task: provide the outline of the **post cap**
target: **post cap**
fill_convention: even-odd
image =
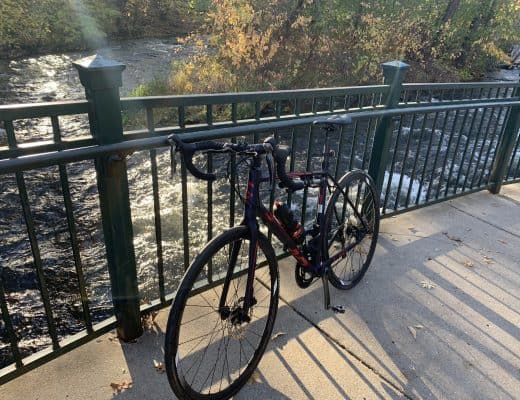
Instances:
[[[94,90],[99,89],[118,88],[122,86],[122,72],[126,67],[125,65],[116,61],[107,59],[98,54],[96,54],[91,56],[83,58],[73,63],[73,65],[78,71],[81,83],[85,88]]]
[[[386,62],[382,64],[383,69],[396,69],[405,70],[410,68],[410,65],[398,60],[393,60],[395,61]]]
[[[407,71],[410,67],[410,65],[405,63],[401,61],[396,60],[394,61],[386,62],[382,64],[384,80],[384,84],[401,84],[403,81]]]

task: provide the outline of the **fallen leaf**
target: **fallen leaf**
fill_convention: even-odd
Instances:
[[[108,337],[108,340],[111,342],[118,342],[119,340],[119,338],[115,335],[112,336],[112,335]]]
[[[483,256],[484,262],[488,264],[492,264],[493,263],[493,259],[492,258],[487,256]]]
[[[110,385],[114,393],[114,394],[118,394],[132,387],[133,383],[131,380],[124,380],[123,382],[119,383],[112,382]]]
[[[411,326],[408,326],[408,329],[415,340],[417,337],[417,332],[415,328]]]
[[[469,267],[467,268],[472,268],[474,267],[474,263],[472,261],[468,260],[464,262],[464,266]]]
[[[414,328],[419,329],[423,329],[424,327],[425,326],[418,324],[420,325],[415,325]]]
[[[286,333],[284,332],[278,332],[274,334],[271,338],[271,340],[274,340],[282,336],[286,335]]]
[[[154,359],[153,362],[154,368],[155,368],[157,372],[164,373],[165,371],[165,367],[163,362],[160,362]]]
[[[499,239],[496,241],[505,245],[509,244],[505,241],[500,239]]]
[[[431,289],[435,288],[435,285],[429,282],[425,281],[421,281],[420,283],[423,288],[427,289]]]
[[[250,378],[249,379],[249,383],[253,384],[262,383],[262,381],[257,371],[254,371]]]

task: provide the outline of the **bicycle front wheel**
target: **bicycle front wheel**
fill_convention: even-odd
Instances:
[[[372,180],[368,174],[360,170],[355,170],[344,175],[340,180],[328,203],[325,218],[325,230],[327,234],[324,240],[324,252],[328,258],[337,255],[341,255],[331,266],[329,280],[333,286],[339,289],[351,289],[362,279],[370,264],[376,247],[379,229],[379,203],[376,189]]]
[[[257,266],[253,288],[253,304],[245,317],[241,314],[246,288],[250,238],[249,230],[242,226],[230,229],[212,240],[194,260],[183,278],[171,309],[167,326],[165,348],[165,361],[168,378],[174,393],[181,399],[227,399],[234,395],[248,380],[262,357],[270,337],[277,312],[279,285],[277,261],[272,247],[265,236],[260,234],[257,253]],[[230,267],[234,274],[228,274]]]

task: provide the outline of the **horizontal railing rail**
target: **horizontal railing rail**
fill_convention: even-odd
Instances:
[[[207,154],[196,160],[207,172],[236,171],[237,180],[206,183],[191,178],[182,164],[179,174],[171,176],[171,158],[166,137],[170,133],[181,133],[186,141],[219,140],[259,141],[273,133],[279,141],[291,145],[290,170],[312,169],[316,161],[312,152],[325,138],[312,124],[317,115],[348,113],[354,121],[331,136],[331,144],[338,156],[330,171],[335,178],[354,168],[369,170],[379,186],[383,216],[389,216],[483,189],[499,190],[502,183],[520,182],[519,83],[421,84],[401,84],[402,76],[385,75],[387,84],[375,86],[229,94],[119,98],[117,75],[112,83],[94,78],[99,70],[80,69],[80,78],[89,88],[87,101],[26,105],[0,106],[0,118],[6,137],[0,136],[0,204],[5,222],[0,228],[0,307],[3,322],[0,326],[0,384],[115,327],[124,340],[140,334],[140,313],[169,305],[185,267],[207,240],[235,222],[242,208],[234,190],[241,188],[239,159]],[[311,220],[314,192],[287,194],[277,189],[276,197],[285,198],[306,222]],[[33,354],[30,344],[37,339],[46,350]],[[24,295],[33,305],[29,313],[18,302]],[[406,65],[392,64],[386,72],[405,71]],[[275,194],[266,191],[263,201],[272,204]],[[36,291],[18,287],[23,281]],[[75,129],[67,128],[68,118],[73,120]],[[38,120],[33,124],[25,124],[25,120]],[[109,87],[96,87],[101,82]]]

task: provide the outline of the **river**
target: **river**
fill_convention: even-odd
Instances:
[[[63,337],[83,329],[76,277],[70,246],[57,168],[47,168],[25,173],[46,278],[59,335]],[[22,354],[27,355],[49,344],[49,338],[30,248],[20,208],[15,176],[8,175],[0,179],[0,272],[5,288],[11,316],[19,337]],[[67,169],[69,177],[88,295],[91,300],[90,306],[94,321],[100,321],[112,314],[109,279],[106,266],[95,175],[92,162],[70,164]],[[84,92],[72,63],[92,52],[74,52],[61,54],[44,55],[13,60],[0,60],[0,104],[7,104],[84,99]],[[151,180],[149,156],[147,152],[139,152],[129,158],[130,192],[140,291],[143,297],[150,299],[157,298],[157,273]],[[97,52],[108,58],[124,63],[122,95],[128,95],[138,84],[158,78],[165,78],[169,74],[172,53],[181,60],[194,52],[193,48],[180,44],[174,39],[145,39],[124,41],[102,48]],[[159,151],[159,174],[164,237],[163,241],[166,270],[167,290],[173,290],[182,272],[182,229],[180,184],[179,179],[170,180],[168,152]],[[206,230],[205,187],[190,180],[189,199],[191,229],[190,238],[192,252],[204,244]],[[49,138],[52,133],[50,122],[45,120],[21,121],[16,132],[21,142]],[[215,231],[227,225],[226,184],[220,184],[215,193]],[[88,130],[86,118],[69,117],[62,120],[64,132]],[[9,349],[5,326],[0,321],[0,368],[9,361]],[[496,70],[484,80],[518,81],[518,70]],[[5,143],[5,138],[0,137],[0,146]]]

